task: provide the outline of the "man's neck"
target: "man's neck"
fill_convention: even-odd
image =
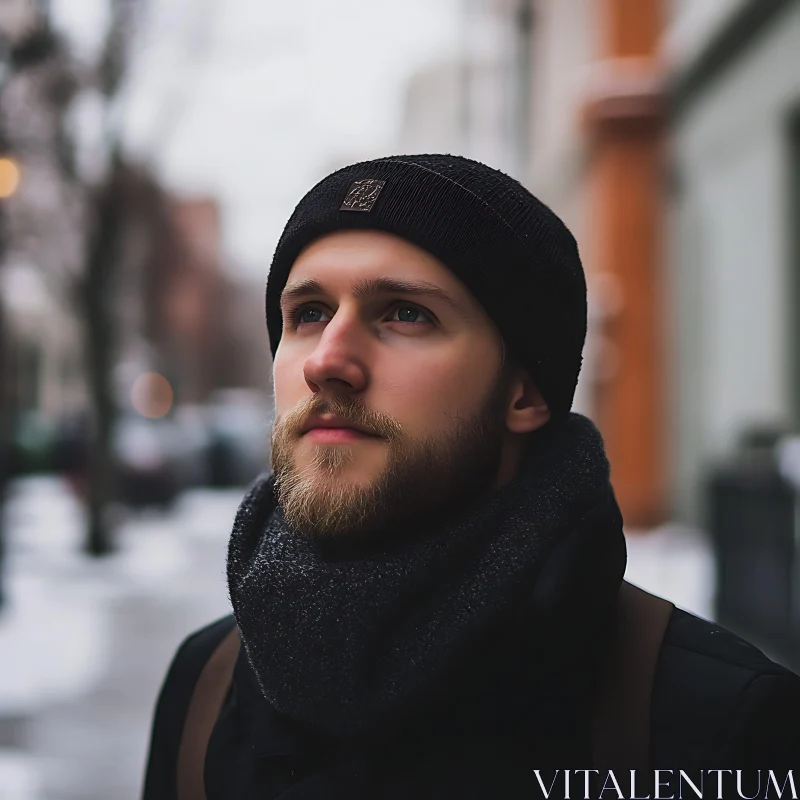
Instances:
[[[496,479],[493,486],[493,491],[496,491],[511,483],[518,474],[520,469],[524,453],[525,439],[519,436],[508,437],[501,452],[500,460]]]

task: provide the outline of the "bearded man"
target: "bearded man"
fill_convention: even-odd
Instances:
[[[227,579],[234,614],[190,636],[179,649],[160,694],[144,791],[146,800],[365,797],[567,797],[570,789],[555,770],[622,769],[774,769],[800,764],[800,680],[738,637],[625,584],[625,544],[601,437],[589,419],[570,412],[587,328],[586,284],[575,240],[558,217],[512,178],[473,161],[449,155],[395,156],[349,166],[325,178],[301,200],[278,243],[266,290],[267,324],[272,348],[276,416],[272,438],[272,468],[250,487],[233,524]],[[582,796],[582,779],[575,777],[572,796]]]

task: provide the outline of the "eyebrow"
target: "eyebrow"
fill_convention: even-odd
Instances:
[[[469,316],[467,310],[443,289],[435,284],[423,281],[409,281],[386,278],[363,279],[355,283],[353,291],[355,297],[360,300],[369,299],[384,294],[402,294],[431,297],[441,300],[463,315]],[[288,302],[315,295],[326,294],[325,289],[319,280],[311,278],[285,286],[281,296],[281,306],[285,306]]]

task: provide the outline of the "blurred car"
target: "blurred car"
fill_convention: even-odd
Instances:
[[[208,485],[210,481],[210,469],[208,461],[208,452],[211,442],[211,437],[206,407],[201,405],[186,404],[174,407],[171,417],[175,432],[175,437],[172,456],[181,488],[194,488]]]
[[[149,419],[134,413],[123,413],[116,423],[112,439],[112,446],[118,466],[118,493],[120,501],[131,507],[138,508],[149,506],[168,508],[172,505],[181,489],[175,455],[178,438],[178,432],[174,423],[166,419]]]
[[[226,389],[215,392],[206,408],[207,427],[209,439],[206,451],[210,485],[219,487],[228,486],[246,486],[269,465],[269,445],[272,416],[271,407],[264,395],[258,391],[246,389]]]
[[[91,442],[91,427],[88,412],[80,412],[64,416],[58,423],[53,452],[53,469],[63,476],[75,496],[85,501],[88,496],[88,476]]]
[[[35,410],[28,410],[21,413],[15,427],[12,437],[11,448],[13,472],[18,475],[52,471],[54,467],[54,454],[57,442],[58,431],[55,423],[47,417]]]

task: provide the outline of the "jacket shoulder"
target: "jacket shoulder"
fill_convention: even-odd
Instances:
[[[173,800],[176,794],[175,775],[178,750],[182,734],[184,721],[195,685],[204,666],[215,649],[235,624],[234,615],[229,615],[205,626],[186,637],[177,649],[159,693],[152,726],[144,789],[143,800]]]
[[[726,767],[778,767],[787,759],[796,764],[800,754],[800,737],[795,727],[800,711],[800,678],[768,657],[758,648],[726,629],[677,608],[673,611],[660,651],[654,682],[651,711],[652,752],[657,766],[709,768]]]

